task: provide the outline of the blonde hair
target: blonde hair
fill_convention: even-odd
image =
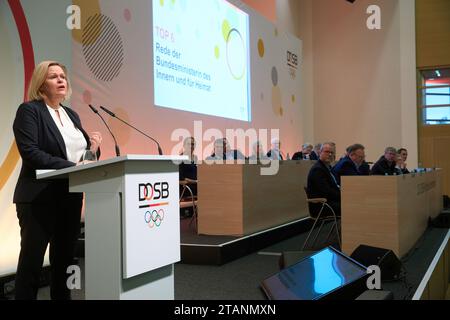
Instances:
[[[43,100],[45,96],[42,91],[42,87],[46,80],[48,72],[49,67],[54,66],[58,66],[62,68],[66,77],[67,87],[67,92],[65,98],[65,100],[69,99],[71,95],[72,91],[69,79],[68,80],[67,69],[63,64],[55,61],[43,61],[37,65],[34,70],[32,75],[28,89],[27,94],[28,101],[37,100]]]

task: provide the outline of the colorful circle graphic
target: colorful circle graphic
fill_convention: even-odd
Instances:
[[[229,23],[228,20],[224,20],[222,24],[222,35],[226,43],[228,40],[228,38],[231,28]]]
[[[246,50],[244,40],[238,30],[233,28],[229,32],[226,43],[226,49],[227,61],[229,69],[234,79],[240,80],[244,77],[246,68]]]
[[[273,67],[272,68],[271,73],[271,77],[273,86],[277,86],[278,84],[278,72],[275,66]]]
[[[261,58],[263,58],[265,53],[264,41],[261,39],[259,39],[258,42],[257,46],[258,48],[258,53]]]

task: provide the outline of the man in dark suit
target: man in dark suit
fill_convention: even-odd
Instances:
[[[365,156],[364,146],[360,144],[353,144],[347,148],[347,155],[339,160],[337,164],[333,167],[332,172],[336,178],[339,184],[341,184],[341,176],[364,175],[368,175],[369,173],[364,164]]]
[[[310,160],[317,160],[319,159],[319,155],[321,146],[321,143],[319,143],[315,145],[313,150],[311,151],[310,156]]]
[[[392,175],[401,174],[400,169],[399,171],[396,167],[397,152],[395,148],[391,147],[387,147],[383,156],[381,156],[379,160],[374,164],[371,170],[371,175]]]
[[[215,163],[222,164],[227,160],[237,160],[236,163],[244,163],[245,157],[242,152],[236,149],[231,149],[230,145],[227,138],[220,138],[215,140],[214,145],[214,151],[210,156],[205,159],[208,163]]]
[[[341,210],[340,207],[340,187],[332,173],[330,166],[334,158],[335,150],[334,144],[328,142],[321,145],[319,159],[310,170],[307,181],[307,193],[309,198],[326,198],[328,203],[333,209],[336,215],[340,215]],[[318,215],[322,204],[313,204],[309,203],[309,207],[311,215]],[[326,211],[322,214],[329,215],[332,213]]]
[[[302,150],[294,153],[292,157],[292,160],[318,160],[316,159],[311,159],[310,156],[313,149],[313,145],[309,143],[306,143],[302,145]]]

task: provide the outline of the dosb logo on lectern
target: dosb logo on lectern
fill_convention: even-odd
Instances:
[[[169,205],[168,199],[170,195],[169,190],[169,182],[156,182],[154,183],[138,183],[139,195],[139,209],[147,209],[144,214],[144,220],[147,225],[151,228],[155,227],[159,227],[162,223],[164,219],[164,208]]]

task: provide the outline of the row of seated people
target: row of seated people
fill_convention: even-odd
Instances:
[[[365,150],[364,146],[360,144],[356,144],[349,146],[346,150],[346,155],[343,157],[333,166],[332,165],[336,151],[335,144],[331,142],[323,143],[319,152],[319,159],[313,166],[308,174],[307,187],[307,193],[309,198],[326,198],[328,203],[333,209],[336,215],[340,216],[341,211],[340,202],[340,188],[341,176],[362,175],[393,175],[410,173],[406,167],[407,150],[402,148],[397,151],[394,147],[386,147],[384,154],[370,169],[369,165],[365,160]],[[309,204],[311,214],[316,215],[320,212],[321,205],[316,203]]]
[[[253,144],[253,152],[250,157],[246,157],[238,150],[232,150],[226,138],[222,138],[215,141],[214,150],[211,156],[207,157],[204,161],[215,160],[257,160],[280,159],[278,160],[290,159],[288,154],[286,155],[280,148],[280,143],[278,139],[272,140],[272,148],[265,154],[259,141]],[[406,164],[407,150],[403,148],[399,149],[397,157],[394,148],[387,148],[384,155],[373,169],[371,174],[400,174],[409,172],[406,168]],[[356,144],[347,148],[346,153],[335,166],[337,168],[333,171],[341,171],[356,174],[369,174],[369,168],[364,159],[361,168],[358,162],[364,155],[364,146]],[[322,144],[317,144],[313,147],[311,143],[305,143],[302,147],[302,151],[295,152],[291,160],[318,160],[320,151]],[[195,141],[193,137],[189,137],[184,140],[184,147],[180,155],[188,155],[189,160],[184,163],[189,163],[194,164],[198,163],[198,157],[194,154],[195,146]],[[187,178],[195,179],[195,168],[189,168],[187,174]],[[396,166],[392,166],[392,158],[396,158]],[[338,172],[334,173],[339,180]],[[333,157],[333,164],[335,162]]]
[[[290,160],[289,153],[286,155],[280,148],[281,145],[279,139],[273,139],[271,142],[271,148],[266,154],[264,151],[260,141],[256,141],[252,146],[253,151],[251,156],[247,157],[240,151],[235,149],[231,149],[230,145],[226,138],[221,138],[215,140],[213,153],[205,159],[205,161],[216,160],[270,160],[268,159],[277,160]],[[318,160],[318,154],[321,144],[316,145],[314,149],[312,144],[307,143],[302,146],[302,151],[295,152],[292,158],[292,160]],[[189,162],[196,163],[198,159],[194,152],[196,143],[193,137],[187,137],[184,141],[184,147],[180,155],[188,155],[189,159]]]
[[[225,160],[270,160],[270,152],[275,160],[282,154],[277,152],[280,148],[274,149],[267,154],[264,154],[262,147],[258,140],[253,146],[253,153],[251,157],[246,157],[238,150],[232,150],[226,138],[222,138],[215,140],[213,153],[205,159],[206,164],[208,161]],[[198,158],[194,153],[196,145],[195,139],[192,137],[188,137],[184,139],[183,146],[183,151],[179,154],[188,156],[188,160],[182,162],[179,166],[179,180],[190,183],[190,187],[194,196],[197,196],[197,187],[196,183],[197,177],[197,168]],[[180,186],[180,194],[184,186]],[[279,145],[275,141],[275,145]]]
[[[320,195],[332,201],[339,199],[332,190],[340,192],[340,177],[343,175],[388,175],[408,173],[406,166],[407,151],[403,147],[397,151],[392,147],[386,148],[383,156],[375,163],[371,169],[365,159],[365,149],[363,145],[359,144],[350,145],[346,150],[346,154],[333,167],[331,166],[335,161],[336,147],[334,143],[329,142],[318,145],[313,149],[311,144],[304,144],[301,152],[294,154],[293,160],[300,159],[315,159],[319,160],[311,170],[308,179],[308,192],[309,196],[314,197]],[[225,160],[248,159],[253,160],[272,159],[285,159],[284,154],[281,150],[279,140],[272,140],[272,148],[266,155],[263,151],[261,144],[257,141],[253,146],[253,155],[247,158],[238,150],[232,150],[226,138],[222,138],[215,141],[214,149],[214,153],[204,160]],[[180,180],[197,180],[197,167],[198,159],[194,152],[196,144],[193,137],[189,137],[184,140],[184,150],[179,154],[188,156],[189,160],[180,164]],[[322,168],[326,167],[327,171],[321,169],[321,174],[318,174],[316,179],[320,183],[309,183],[311,177],[315,177],[317,168]],[[193,186],[194,195],[196,193],[196,186]],[[328,178],[323,178],[325,172]],[[305,154],[309,156],[305,158]],[[336,211],[340,212],[340,208]]]

